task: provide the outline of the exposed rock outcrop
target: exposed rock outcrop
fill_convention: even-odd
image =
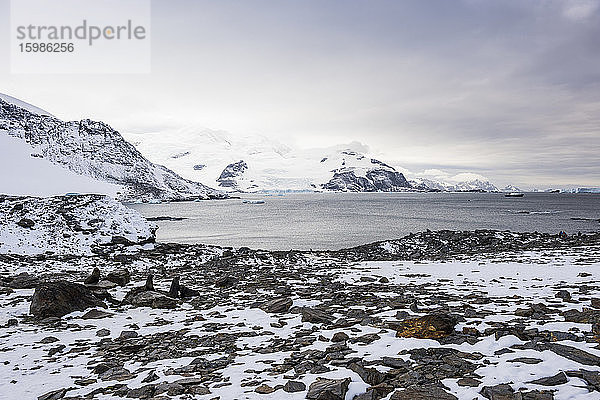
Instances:
[[[30,307],[30,313],[36,317],[41,319],[51,317],[61,317],[74,311],[82,311],[91,307],[105,307],[104,303],[94,295],[92,291],[83,285],[61,280],[61,281],[41,283],[36,289],[33,296]]]
[[[35,153],[52,162],[79,174],[91,177],[101,181],[122,185],[125,189],[121,199],[126,200],[148,199],[181,200],[193,198],[223,198],[224,194],[201,184],[183,178],[165,167],[154,164],[147,159],[131,144],[124,140],[120,133],[104,123],[87,119],[65,122],[49,115],[41,115],[0,99],[0,134],[6,134],[24,140],[34,149]]]
[[[237,180],[248,168],[247,163],[242,160],[234,163],[229,164],[222,172],[217,180],[219,182],[219,186],[227,188],[237,188]]]

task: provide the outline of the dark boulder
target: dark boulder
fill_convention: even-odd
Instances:
[[[508,384],[500,384],[493,386],[487,386],[483,387],[481,391],[481,395],[487,399],[492,400],[515,400],[515,392],[513,388]]]
[[[36,289],[31,302],[30,313],[36,317],[41,319],[51,317],[61,317],[74,311],[83,311],[88,308],[95,307],[106,307],[104,303],[94,295],[92,291],[83,285],[62,280],[58,281],[41,283]]]
[[[106,280],[114,283],[120,286],[124,286],[128,284],[129,283],[131,279],[129,270],[123,268],[123,269],[116,270],[109,273],[107,275],[105,278]]]
[[[19,226],[23,228],[32,229],[35,224],[36,223],[32,220],[27,218],[22,218],[22,219],[15,223]]]
[[[292,299],[285,297],[277,298],[269,301],[261,305],[260,308],[266,312],[271,313],[284,313],[288,312],[291,307],[293,303]]]
[[[326,312],[311,308],[307,307],[301,307],[300,311],[302,315],[302,322],[319,323],[333,323],[334,317]]]
[[[351,380],[350,378],[340,379],[333,379],[317,378],[317,380],[310,385],[306,398],[313,400],[344,400],[346,394]]]
[[[290,393],[298,392],[306,390],[306,385],[302,382],[289,380],[291,381],[287,381],[283,387],[283,391]]]

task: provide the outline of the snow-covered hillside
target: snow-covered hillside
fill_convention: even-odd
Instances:
[[[128,244],[153,242],[156,227],[148,222],[137,212],[106,196],[96,195],[58,196],[45,198],[8,196],[0,195],[0,254],[40,254],[48,251],[57,254],[73,254],[77,255],[92,254],[94,247],[110,244]]]
[[[443,171],[435,169],[431,169],[413,175],[411,179],[411,185],[416,188],[431,189],[429,190],[456,192],[471,191],[495,192],[499,191],[497,187],[489,181],[489,179],[481,175],[473,173],[460,173],[455,175],[451,175]]]
[[[23,184],[30,185],[26,178],[32,174],[29,168],[37,168],[33,159],[40,158],[80,175],[91,178],[86,184],[100,181],[96,192],[112,193],[115,189],[106,190],[106,183],[121,186],[119,198],[123,200],[155,199],[178,200],[190,198],[202,198],[221,197],[223,194],[199,183],[184,179],[165,167],[151,163],[116,131],[104,123],[87,120],[64,122],[39,109],[5,95],[0,100],[0,134],[5,144],[7,137],[17,138],[31,147],[27,159],[18,161],[23,168],[14,170],[14,176],[22,177]],[[69,185],[73,173],[69,177],[58,175],[56,183],[60,185],[67,184],[70,191],[79,190],[79,185]],[[21,190],[18,182],[13,182],[12,188],[6,187],[7,193],[18,194],[34,194],[31,189]],[[8,148],[2,147],[2,157],[6,158],[19,156],[10,152]],[[43,194],[43,190],[36,192],[34,187],[35,194]],[[50,186],[55,182],[45,182]],[[50,189],[54,194],[58,189]],[[62,177],[68,181],[61,181]]]
[[[0,180],[0,193],[4,194],[38,196],[53,196],[72,192],[81,193],[103,193],[116,198],[125,189],[121,186],[96,180],[88,176],[81,175],[52,163],[45,158],[37,156],[26,142],[16,137],[0,134],[0,171],[4,171]]]

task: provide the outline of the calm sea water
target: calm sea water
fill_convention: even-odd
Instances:
[[[271,250],[308,249],[339,249],[381,240],[399,238],[411,232],[445,229],[458,230],[490,229],[557,233],[562,230],[571,233],[594,231],[600,230],[600,194],[563,194],[529,193],[522,198],[507,198],[498,193],[303,193],[280,196],[256,195],[241,195],[239,199],[175,203],[130,205],[148,217],[166,216],[187,218],[181,221],[160,221],[156,240],[168,242],[213,244],[223,246],[244,246]],[[265,200],[265,204],[244,204],[242,199]],[[571,218],[586,218],[594,220],[575,220]]]

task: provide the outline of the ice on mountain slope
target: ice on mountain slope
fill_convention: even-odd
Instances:
[[[45,196],[61,195],[69,192],[86,193],[103,193],[117,198],[124,189],[122,186],[96,180],[87,176],[79,175],[72,171],[51,163],[47,159],[39,157],[27,143],[17,138],[6,135],[0,135],[0,147],[2,155],[0,159],[0,171],[4,171],[0,180],[0,193],[16,195]]]
[[[123,186],[125,189],[119,198],[123,200],[155,199],[180,200],[192,198],[207,198],[222,197],[223,194],[199,183],[184,179],[165,167],[151,163],[116,131],[104,123],[87,120],[65,122],[51,116],[37,114],[15,104],[0,99],[0,133],[24,140],[32,147],[32,152],[77,174],[87,176],[97,180]]]
[[[146,243],[154,241],[156,227],[148,222],[137,212],[106,196],[100,195],[78,195],[76,196],[59,196],[43,198],[35,197],[0,196],[0,254],[41,254],[49,251],[56,254],[87,255],[92,254],[94,246],[100,246],[117,242]]]

